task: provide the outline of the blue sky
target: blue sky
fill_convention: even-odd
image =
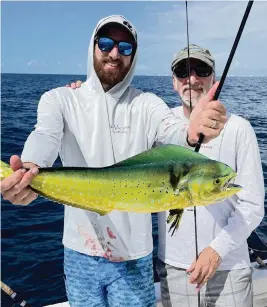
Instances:
[[[72,1],[47,1],[41,2],[35,1],[25,2],[1,1],[2,17],[1,22],[2,30],[1,71],[12,73],[42,73],[65,74],[86,74],[88,44],[93,30],[99,19],[112,14],[122,14],[136,26],[139,37],[139,56],[136,74],[141,75],[170,75],[170,64],[175,53],[186,45],[185,1],[117,1],[101,1],[97,2],[89,1],[76,2]],[[210,49],[216,60],[217,74],[221,74],[228,57],[247,4],[247,1],[188,1],[190,43],[195,43]],[[267,12],[267,2],[255,0],[233,61],[229,74],[241,76],[254,75],[267,75],[267,24],[266,20]]]

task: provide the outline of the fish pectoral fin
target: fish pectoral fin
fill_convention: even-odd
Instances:
[[[171,225],[169,229],[169,232],[173,229],[171,236],[173,236],[174,232],[178,229],[181,217],[184,211],[183,209],[171,209],[173,210],[169,210],[169,214],[167,220],[168,225],[170,222],[171,224]]]

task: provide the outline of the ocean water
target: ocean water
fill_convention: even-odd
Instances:
[[[1,279],[30,304],[37,307],[67,300],[63,280],[63,246],[61,242],[63,227],[63,206],[39,198],[32,204],[24,207],[16,206],[2,200],[1,224],[2,228],[2,250]],[[7,162],[12,154],[20,155],[25,141],[36,122],[36,113],[37,105],[41,95],[46,91],[60,86],[64,86],[74,80],[85,80],[85,76],[57,75],[42,75],[2,74],[1,105],[1,133],[1,159]],[[267,97],[266,93],[267,77],[228,77],[220,96],[221,101],[225,103],[228,110],[244,117],[250,121],[255,130],[259,144],[263,165],[265,188],[267,184],[267,115],[266,109]],[[163,98],[170,107],[178,106],[180,102],[172,87],[171,77],[158,77],[136,76],[133,81],[133,85],[146,91],[151,91]],[[249,245],[262,259],[267,259],[267,211],[265,217],[260,225],[248,240]],[[154,256],[156,255],[157,235],[157,223],[155,214],[153,220]],[[2,293],[1,303],[3,307],[13,306],[12,300]],[[265,209],[267,210],[267,203],[265,199]],[[55,164],[60,164],[58,159]]]

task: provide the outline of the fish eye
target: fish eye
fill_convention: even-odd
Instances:
[[[216,179],[215,181],[214,179],[214,184],[218,185],[220,183],[220,179]]]

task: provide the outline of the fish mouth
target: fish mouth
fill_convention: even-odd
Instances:
[[[228,176],[228,178],[226,178],[224,183],[222,184],[221,188],[221,192],[226,192],[232,190],[234,190],[238,191],[242,189],[242,187],[241,186],[231,182],[236,176],[236,174],[235,174]]]
[[[240,185],[233,183],[229,183],[228,182],[227,189],[238,188],[242,188],[241,185]]]

